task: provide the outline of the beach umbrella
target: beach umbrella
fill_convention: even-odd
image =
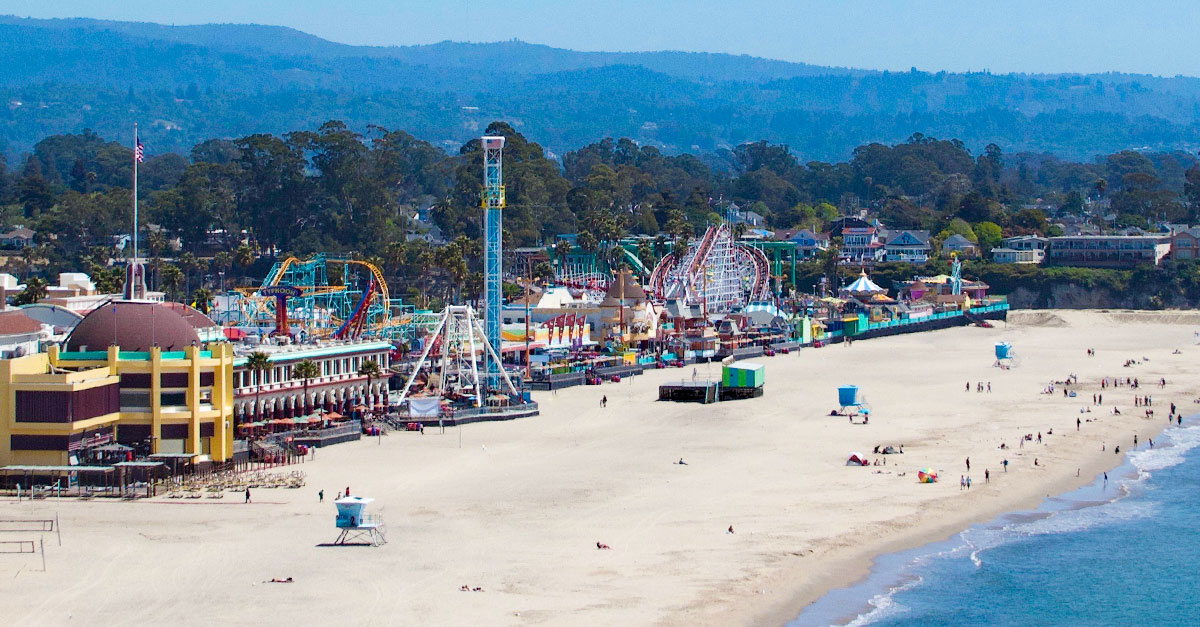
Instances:
[[[918,480],[922,483],[933,483],[938,481],[938,474],[933,469],[927,468],[923,468],[918,473]]]

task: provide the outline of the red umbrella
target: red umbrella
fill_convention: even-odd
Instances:
[[[246,331],[233,327],[225,327],[222,332],[228,340],[235,341],[244,339],[247,335]]]

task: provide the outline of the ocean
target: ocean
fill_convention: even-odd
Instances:
[[[1048,500],[1036,510],[1008,514],[986,524],[973,526],[950,540],[891,555],[882,556],[864,582],[831,592],[804,610],[789,626],[844,625],[882,627],[964,625],[1200,625],[1200,518],[1200,426],[1191,426],[1168,428],[1150,450],[1145,443],[1129,454],[1124,465],[1080,490]]]

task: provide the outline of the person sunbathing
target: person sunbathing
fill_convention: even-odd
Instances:
[[[597,549],[604,550],[611,550],[612,547],[606,544],[600,542],[596,542]]]
[[[288,577],[285,579],[273,578],[268,582],[273,583],[293,583],[293,577]]]

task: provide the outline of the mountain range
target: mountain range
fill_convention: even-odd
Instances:
[[[679,52],[579,52],[516,41],[476,44],[449,42],[416,46],[380,47],[343,45],[285,27],[223,24],[181,26],[82,19],[42,20],[0,16],[0,150],[14,156],[48,135],[90,128],[108,138],[128,140],[134,120],[143,122],[143,140],[152,151],[185,151],[204,139],[313,128],[329,119],[341,119],[362,132],[372,125],[404,130],[452,151],[496,119],[502,120],[559,154],[605,137],[628,137],[670,152],[708,152],[762,139],[787,145],[803,160],[841,160],[866,142],[900,143],[914,133],[960,140],[975,153],[992,142],[1007,152],[1049,152],[1077,160],[1124,149],[1194,151],[1200,144],[1200,79],[1127,74],[1057,75],[877,71],[819,66],[735,55]]]

